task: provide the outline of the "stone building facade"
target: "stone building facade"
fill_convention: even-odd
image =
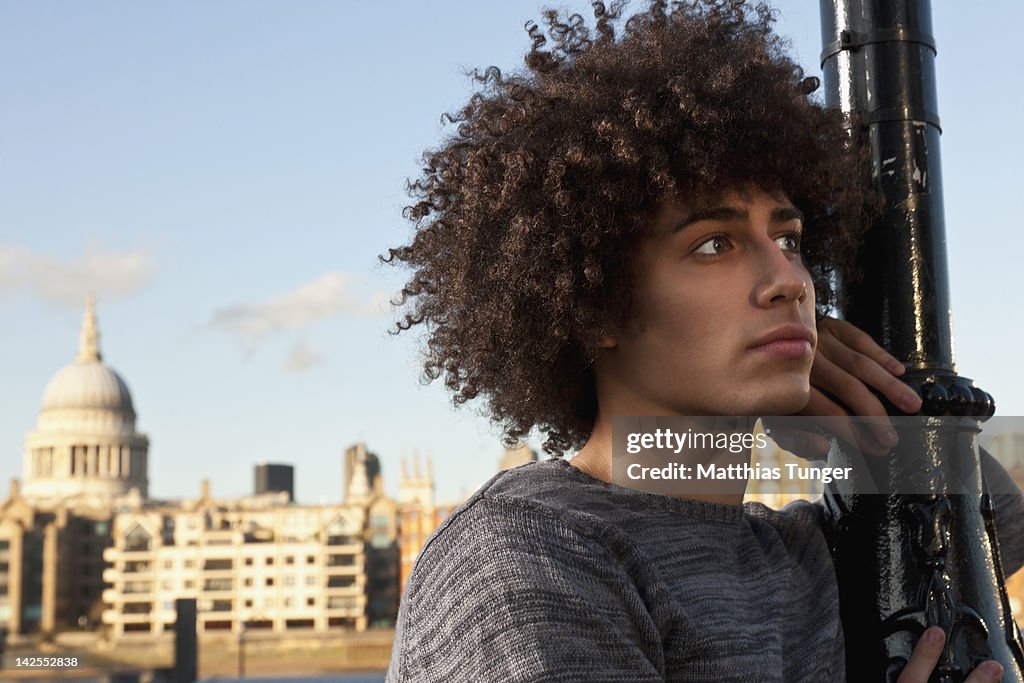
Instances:
[[[156,634],[173,629],[175,598],[197,598],[199,633],[256,629],[278,632],[294,631],[365,630],[368,625],[367,548],[363,538],[366,525],[366,508],[356,505],[289,506],[286,491],[222,500],[211,498],[206,483],[199,498],[170,504],[148,503],[117,513],[113,525],[113,544],[103,555],[109,566],[103,577],[111,585],[102,596],[108,606],[102,617],[114,639],[133,633]]]

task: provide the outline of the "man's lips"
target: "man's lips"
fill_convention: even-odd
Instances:
[[[815,337],[814,331],[800,324],[787,324],[772,330],[751,344],[750,349],[785,358],[801,358],[812,353]]]

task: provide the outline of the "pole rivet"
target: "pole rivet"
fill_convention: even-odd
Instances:
[[[949,397],[945,387],[940,384],[932,382],[927,382],[921,387],[922,407],[922,413],[931,416],[939,416],[945,414],[948,406]]]

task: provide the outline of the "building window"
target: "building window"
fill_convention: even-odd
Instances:
[[[194,561],[190,559],[186,559],[184,562],[184,567],[187,568],[192,568],[194,565]]]
[[[359,602],[359,596],[329,596],[327,605],[328,609],[357,609],[360,607]]]
[[[192,589],[194,586],[194,581],[190,579],[188,579],[184,581],[183,588],[186,589]]]
[[[126,535],[124,549],[127,552],[133,552],[146,551],[150,549],[150,535],[140,526],[137,525]]]
[[[206,559],[203,569],[208,571],[221,570],[229,570],[233,568],[233,561],[229,558],[220,558],[216,559]]]
[[[307,606],[315,606],[315,598],[313,597],[308,597],[306,602]]]
[[[356,564],[356,556],[351,554],[333,554],[328,556],[327,564],[329,567],[342,566],[352,566]]]
[[[306,577],[305,584],[308,586],[315,586],[317,583],[317,577],[312,575]]]
[[[248,608],[251,608],[253,604],[253,600],[251,599],[248,599],[244,600],[244,606]]]
[[[311,565],[315,563],[315,556],[311,555],[310,555],[308,556],[307,557],[307,565]]]
[[[249,557],[245,557],[247,558],[244,558],[244,562],[245,566],[252,566],[253,564],[253,558]]]
[[[123,607],[123,614],[149,614],[152,610],[152,603],[148,602],[141,602],[137,603],[126,603]]]
[[[148,593],[152,591],[152,582],[148,581],[126,581],[122,590],[123,593],[128,594]]]
[[[247,587],[251,587],[253,584],[253,579],[250,577],[248,577],[243,579],[243,585]]]
[[[285,559],[287,565],[293,565],[294,563],[294,556],[287,556]]]
[[[346,576],[327,576],[327,588],[343,588],[355,585],[355,576],[348,575]]]
[[[221,578],[219,579],[207,579],[204,581],[203,588],[204,591],[228,591],[233,590],[233,580],[230,578]]]
[[[173,560],[169,559],[165,559],[167,560],[164,560],[162,565],[163,569],[169,570],[173,569],[174,565],[174,564]]]
[[[268,586],[273,586],[274,584],[274,578],[272,577],[267,577],[265,585]]]
[[[265,558],[265,564],[268,566],[272,566],[274,563],[274,558],[272,557],[269,557]]]
[[[295,577],[291,575],[285,577],[284,582],[285,586],[294,586],[295,584]]]

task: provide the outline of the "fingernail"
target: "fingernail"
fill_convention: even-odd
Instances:
[[[893,374],[900,375],[904,373],[906,369],[904,365],[899,361],[894,359],[890,361],[889,365],[889,369]]]
[[[944,631],[940,628],[929,628],[925,635],[927,642],[932,645],[939,645],[944,639]]]
[[[897,434],[894,430],[890,428],[884,433],[883,440],[883,445],[891,448],[895,446],[899,442],[899,438]]]
[[[992,680],[999,680],[1003,672],[1003,667],[998,662],[992,661],[987,661],[980,666],[983,672],[992,677]]]
[[[908,390],[900,401],[902,409],[906,412],[917,412],[921,407],[922,402],[920,397],[912,390]]]

